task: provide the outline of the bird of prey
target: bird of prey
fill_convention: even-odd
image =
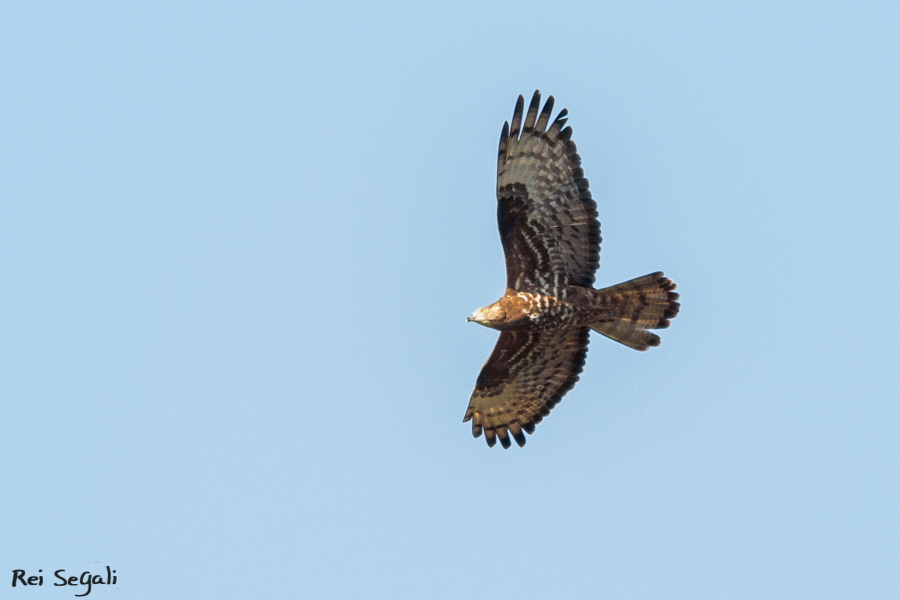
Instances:
[[[586,360],[590,329],[640,352],[660,344],[660,337],[646,330],[667,328],[680,309],[674,282],[658,272],[599,290],[593,288],[601,240],[597,206],[590,193],[567,119],[565,108],[550,122],[554,99],[551,95],[540,111],[541,92],[535,91],[523,123],[524,99],[520,94],[510,123],[504,123],[499,144],[497,191],[499,232],[505,256],[508,289],[499,301],[477,310],[467,319],[500,331],[499,340],[479,375],[463,422],[472,421],[473,436],[477,438],[484,432],[488,446],[494,446],[498,438],[505,449],[511,447],[510,436],[522,447],[526,437],[575,384]]]

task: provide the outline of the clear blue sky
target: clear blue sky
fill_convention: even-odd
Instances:
[[[19,3],[0,7],[0,393],[2,399],[0,597],[69,598],[74,590],[9,588],[11,571],[117,569],[116,589],[94,588],[90,598],[742,598],[900,598],[900,396],[897,392],[900,186],[900,9],[896,2],[362,3]],[[641,354],[594,335],[583,378],[521,449],[490,449],[461,422],[478,371],[497,334],[464,321],[474,308],[498,299],[506,282],[494,198],[496,144],[517,97],[537,88],[566,108],[600,212],[604,240],[598,286],[661,270],[677,281],[684,308],[657,348]]]

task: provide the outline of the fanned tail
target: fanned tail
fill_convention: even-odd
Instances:
[[[593,330],[634,349],[641,351],[660,344],[660,338],[646,329],[663,329],[669,327],[671,319],[678,315],[680,306],[678,302],[679,294],[674,292],[676,285],[660,271],[593,292],[594,300],[598,307],[606,308],[604,317],[589,325]]]

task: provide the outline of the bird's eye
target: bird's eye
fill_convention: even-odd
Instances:
[[[481,313],[486,313],[486,309],[482,308],[484,309],[481,309]]]

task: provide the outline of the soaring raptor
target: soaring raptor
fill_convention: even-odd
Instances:
[[[480,373],[463,421],[472,421],[473,436],[478,437],[484,432],[489,447],[499,439],[504,448],[511,447],[510,434],[521,447],[525,438],[575,384],[584,366],[591,329],[640,352],[659,345],[660,337],[646,330],[667,328],[680,309],[674,282],[658,272],[599,290],[592,287],[599,264],[600,231],[597,206],[590,193],[567,121],[566,108],[550,123],[555,98],[550,95],[539,114],[541,92],[535,91],[523,123],[524,97],[519,96],[511,123],[504,123],[499,144],[497,193],[499,228],[507,270],[507,290],[500,300],[475,311],[467,320],[501,331],[498,342]]]

